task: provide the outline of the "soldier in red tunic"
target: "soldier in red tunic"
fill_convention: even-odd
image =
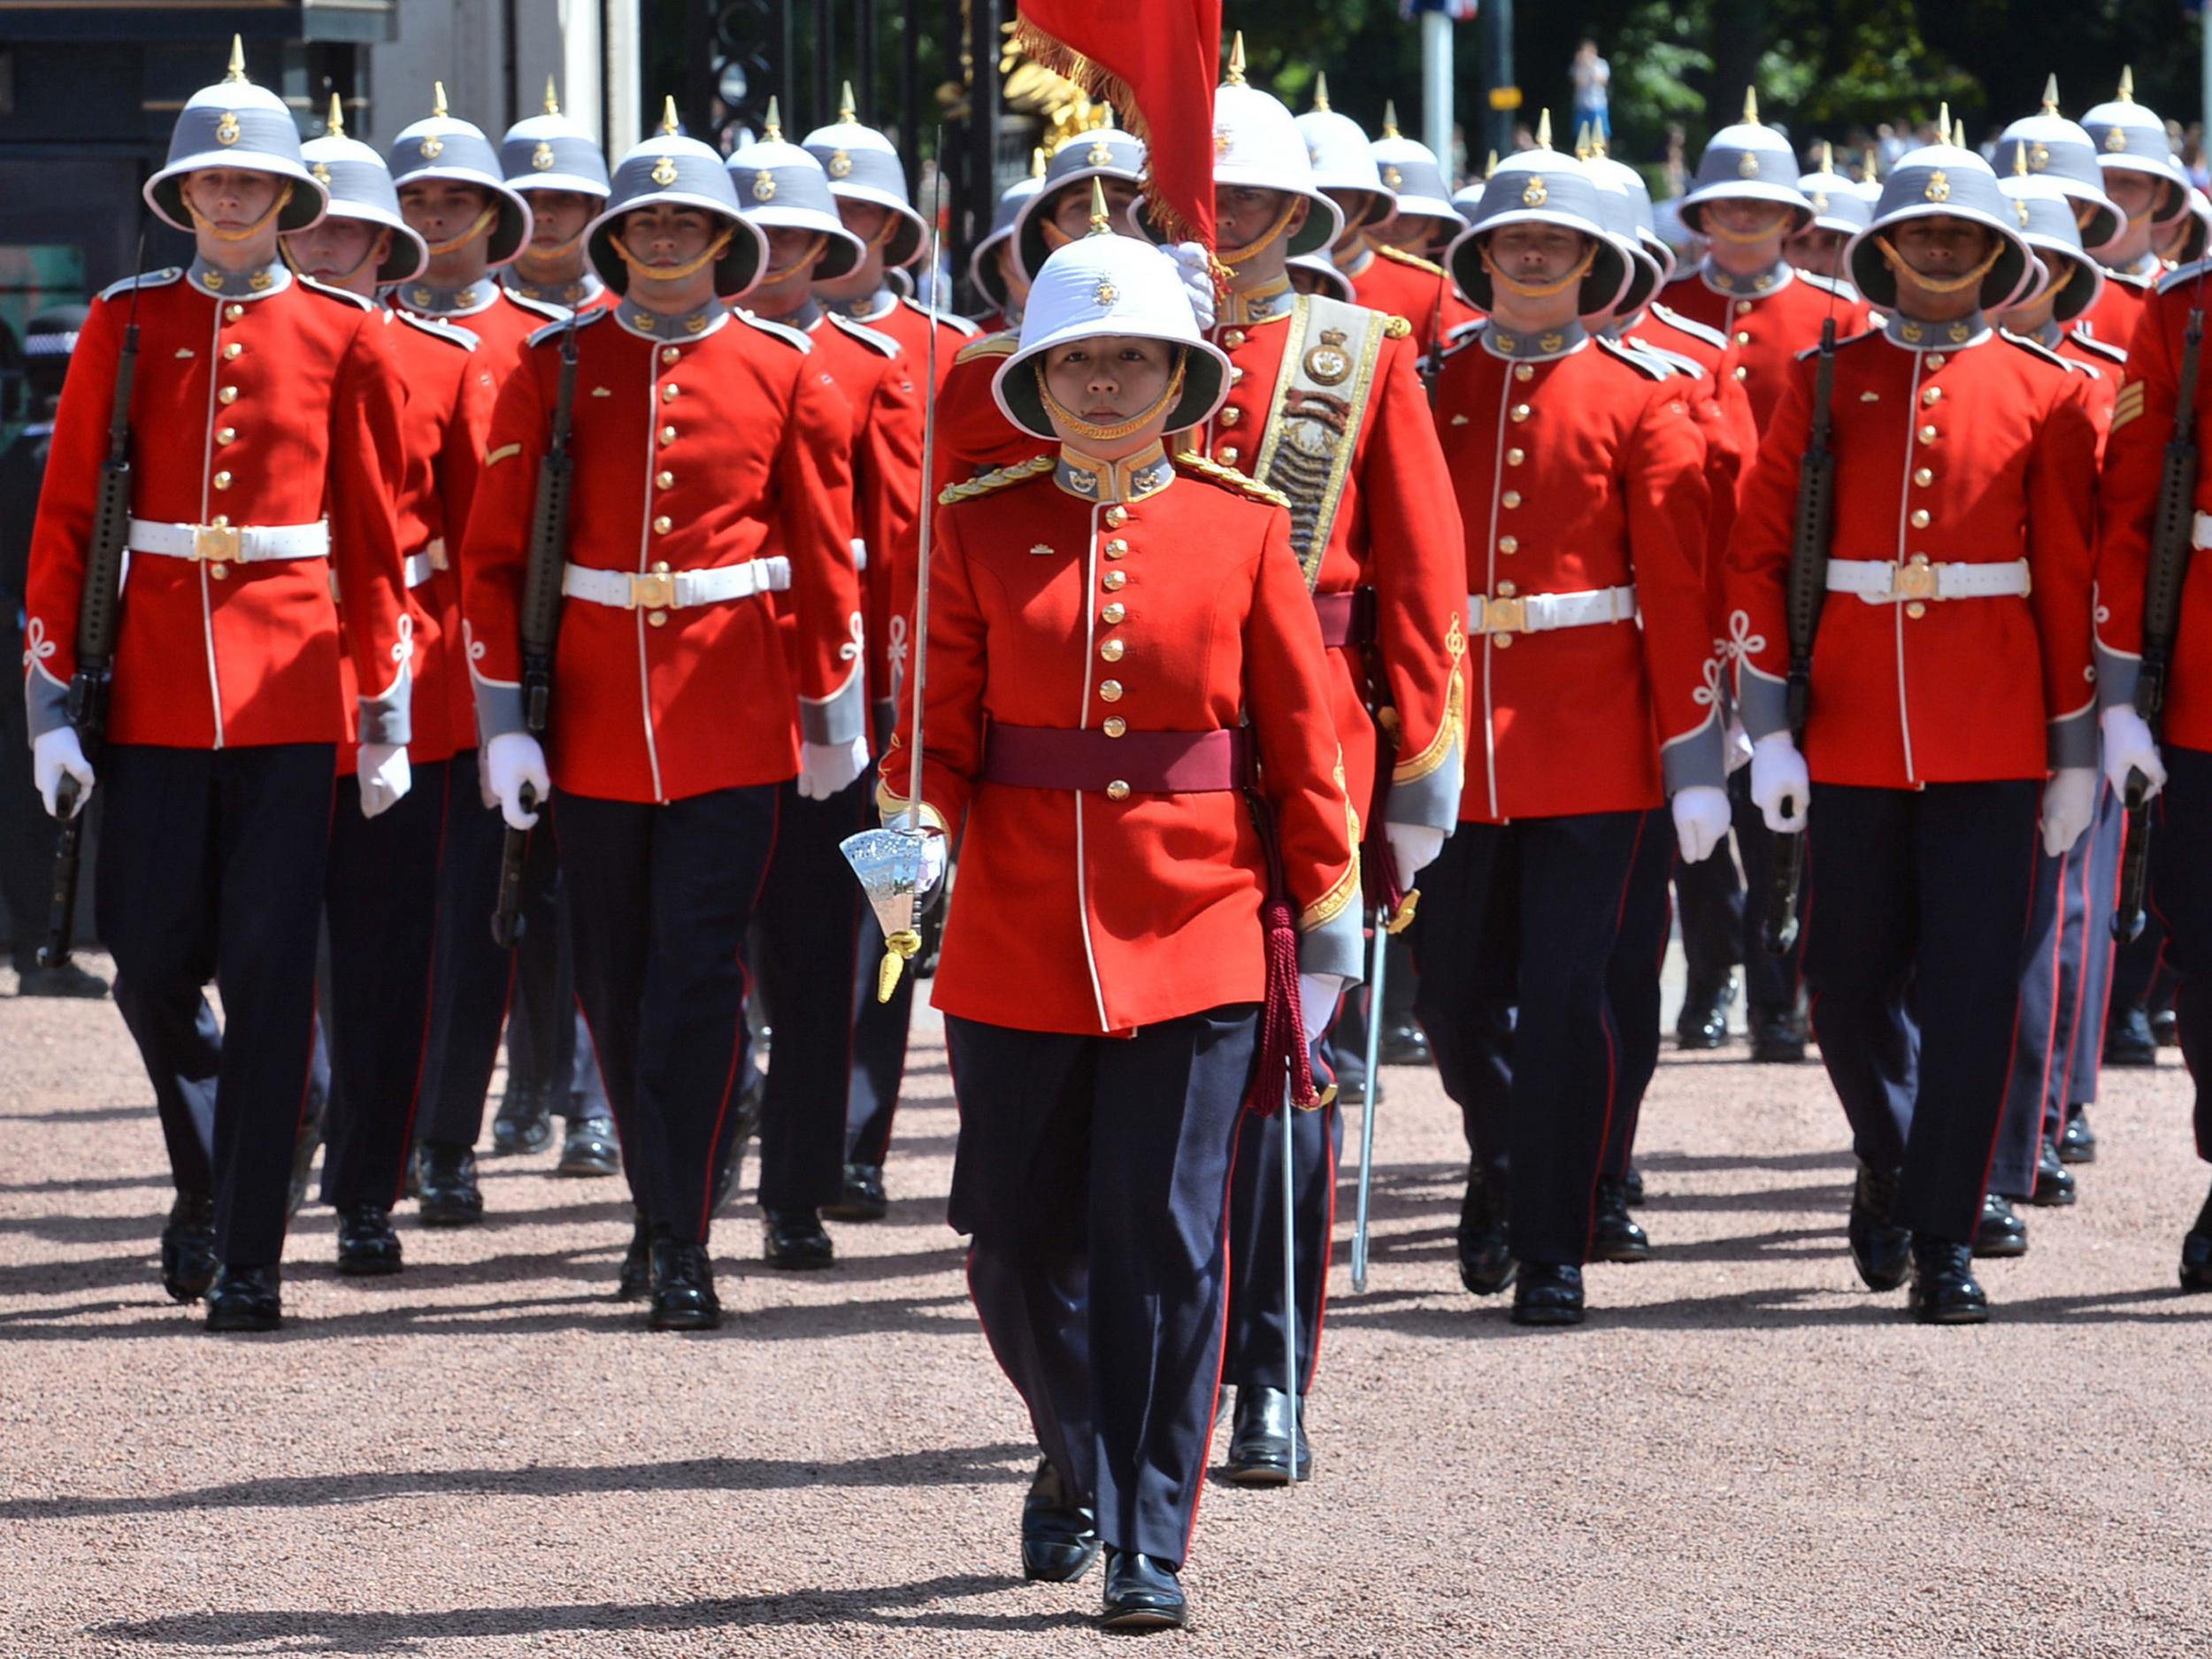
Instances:
[[[864,627],[853,557],[849,411],[800,333],[726,308],[762,268],[765,243],[739,211],[721,156],[675,133],[672,109],[663,133],[638,146],[616,171],[610,204],[588,233],[588,257],[622,303],[540,332],[501,392],[463,561],[464,605],[488,780],[510,826],[535,822],[523,788],[549,795],[576,930],[579,992],[621,1133],[639,1221],[621,1289],[649,1293],[655,1329],[703,1329],[720,1318],[706,1250],[716,1178],[747,1060],[745,938],[767,867],[784,784],[824,799],[853,782],[864,761]],[[534,495],[567,349],[575,350],[569,541],[546,746],[524,730],[518,623]],[[786,649],[772,595],[788,592],[795,638]]]
[[[609,188],[606,160],[591,132],[560,111],[554,81],[549,76],[542,112],[516,122],[503,135],[498,150],[505,183],[521,196],[531,210],[531,238],[500,276],[501,283],[521,299],[565,311],[614,303],[611,292],[588,266],[583,250],[584,228],[607,198]]]
[[[2102,260],[2106,250],[2123,238],[2126,220],[2108,193],[2095,141],[2081,126],[2060,115],[2056,76],[2049,77],[2039,113],[2013,121],[2001,135],[1997,152],[2001,165],[2008,169],[2024,147],[2027,174],[2055,185],[2070,205],[2081,244],[2093,258]],[[2124,351],[2147,283],[2107,280],[2101,282],[2094,303],[2076,310],[2066,326],[2070,334],[2086,325],[2093,334]]]
[[[1801,754],[1786,720],[1786,588],[1800,470],[1812,422],[1816,364],[1802,360],[1790,376],[1740,513],[1725,586],[1741,718],[1754,742],[1750,793],[1774,832],[1809,831],[1804,964],[1822,1055],[1850,1122],[1860,1167],[1848,1230],[1855,1262],[1870,1288],[1893,1289],[1911,1272],[1910,1310],[1927,1323],[1980,1322],[1989,1308],[1970,1263],[2010,1066],[2039,812],[2047,853],[2072,847],[2094,814],[2096,749],[2088,588],[2096,438],[2073,372],[2039,344],[1993,330],[1984,318],[2021,290],[2032,257],[1993,173],[1974,153],[1944,144],[1910,152],[1893,171],[1870,227],[1852,243],[1854,283],[1889,320],[1838,349],[1832,398],[1834,513]]]
[[[2156,113],[2133,100],[2131,72],[2124,71],[2116,99],[2086,111],[2079,126],[2093,154],[2108,196],[2121,219],[2111,241],[2091,248],[2108,276],[2103,300],[2082,322],[2097,337],[2124,350],[2129,348],[2136,322],[2162,270],[2155,248],[2189,213],[2189,180],[2177,167],[2164,123]]]
[[[1271,1075],[1253,1078],[1261,1003],[1298,971],[1309,1041],[1360,962],[1359,872],[1320,640],[1279,497],[1224,467],[1164,452],[1163,434],[1204,424],[1227,390],[1227,360],[1199,334],[1175,268],[1149,249],[1103,234],[1054,253],[1036,279],[1018,349],[996,372],[1006,414],[1059,450],[949,490],[931,554],[926,703],[918,741],[910,711],[880,771],[886,813],[965,840],[933,1000],[944,1013],[961,1118],[949,1218],[972,1237],[969,1283],[992,1348],[1027,1404],[1045,1455],[1023,1511],[1025,1576],[1071,1581],[1108,1549],[1104,1605],[1109,1627],[1181,1625],[1187,1608],[1179,1579],[1202,1486],[1223,1345],[1229,1189],[1248,1090],[1279,1101],[1284,1056],[1301,1038],[1277,1029]],[[1267,803],[1295,944],[1263,926],[1271,864],[1239,787]],[[921,799],[910,802],[913,741],[922,744]]]
[[[25,657],[37,780],[51,810],[65,775],[106,795],[97,884],[100,933],[119,964],[116,998],[154,1080],[179,1195],[162,1248],[165,1284],[180,1302],[207,1295],[210,1330],[267,1330],[278,1325],[292,1150],[306,1089],[336,745],[357,738],[361,811],[380,811],[407,793],[412,681],[408,617],[392,491],[402,473],[401,389],[382,319],[355,296],[300,280],[279,260],[277,237],[320,218],[326,189],[303,163],[292,115],[276,95],[249,83],[235,49],[230,80],[194,94],[179,118],[167,163],[144,187],[155,212],[196,239],[193,266],[124,281],[93,303],[59,406],[30,557]],[[138,327],[128,554],[105,753],[95,778],[65,707],[119,359],[127,324]],[[218,1039],[199,993],[217,979],[227,1021]],[[212,1136],[204,1143],[188,1107],[212,1094]],[[356,671],[354,705],[341,692],[342,651]],[[334,572],[347,611],[342,641],[332,595]]]

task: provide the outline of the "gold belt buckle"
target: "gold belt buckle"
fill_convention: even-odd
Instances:
[[[1890,599],[1911,601],[1939,601],[1939,572],[1924,554],[1916,554],[1905,564],[1893,566]]]
[[[649,573],[630,575],[628,609],[664,610],[675,608],[675,579],[667,563],[656,563]]]
[[[1486,597],[1483,602],[1482,617],[1483,631],[1487,634],[1518,634],[1527,632],[1525,599],[1517,596],[1509,598]]]
[[[434,539],[426,549],[430,568],[436,572],[444,572],[449,569],[446,543],[442,537]]]
[[[192,558],[196,561],[237,562],[240,555],[241,534],[238,527],[226,525],[194,526]]]

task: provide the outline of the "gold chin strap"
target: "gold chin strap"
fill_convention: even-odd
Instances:
[[[1494,280],[1518,297],[1528,299],[1541,299],[1553,297],[1580,282],[1592,267],[1598,248],[1593,240],[1579,262],[1563,277],[1548,284],[1538,285],[1525,284],[1502,272],[1494,262],[1486,243],[1479,250],[1483,266]]]
[[[1898,279],[1927,292],[1939,295],[1953,295],[1978,284],[1992,270],[2004,251],[2005,243],[2000,239],[1992,252],[1970,271],[1955,278],[1936,278],[1922,274],[1906,262],[1885,234],[1878,234],[1872,238],[1883,259]]]
[[[619,237],[611,239],[615,251],[634,276],[651,280],[672,281],[686,279],[718,261],[726,249],[733,234],[733,227],[726,227],[702,255],[679,266],[664,267],[649,265],[633,253]]]
[[[245,227],[232,232],[222,229],[204,216],[180,188],[180,196],[196,230],[224,242],[239,242],[252,239],[271,225],[293,199],[296,186],[287,181],[270,208],[259,218]]]
[[[865,252],[872,252],[886,247],[903,222],[902,218],[896,211],[887,208],[885,222],[878,233],[865,241],[864,247]]]
[[[1251,260],[1284,234],[1303,197],[1296,193],[1286,193],[1286,198],[1283,210],[1270,228],[1260,237],[1239,249],[1220,251],[1217,256],[1220,262],[1233,269]]]
[[[826,233],[816,233],[800,254],[786,265],[768,271],[758,280],[763,287],[772,287],[796,275],[818,256],[826,245]]]
[[[2045,290],[2043,298],[2055,299],[2079,273],[2080,266],[2076,261],[2070,258],[2061,259],[2062,272],[2055,277]]]
[[[1709,215],[1701,215],[1701,221],[1705,227],[1704,233],[1709,239],[1741,245],[1759,242],[1779,233],[1778,227],[1786,224],[1790,216],[1789,209],[1778,207],[1774,215],[1766,221],[1763,227],[1754,232],[1732,231],[1712,221]]]
[[[498,220],[500,205],[495,202],[484,210],[468,229],[457,236],[444,242],[430,244],[428,250],[430,256],[435,257],[455,252],[487,234]]]
[[[534,243],[526,245],[518,263],[531,261],[544,262],[563,259],[578,251],[584,241],[584,233],[580,230],[578,234],[566,241],[549,248],[541,250]]]
[[[1154,404],[1137,416],[1110,426],[1100,426],[1088,422],[1064,407],[1054,396],[1048,383],[1045,364],[1040,359],[1033,367],[1041,399],[1049,418],[1087,442],[1113,442],[1130,435],[1166,414],[1179,400],[1184,390],[1188,356],[1187,349],[1179,349],[1176,365],[1164,392]]]

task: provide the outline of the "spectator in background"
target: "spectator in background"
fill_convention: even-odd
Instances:
[[[1686,193],[1690,169],[1686,158],[1686,135],[1683,125],[1671,121],[1666,127],[1662,164],[1666,183],[1665,198],[1678,198]]]
[[[1570,70],[1573,84],[1574,131],[1578,134],[1588,124],[1601,139],[1610,138],[1609,111],[1610,70],[1609,62],[1599,55],[1594,39],[1584,38],[1578,45]]]
[[[2201,123],[2191,123],[2177,147],[2177,153],[2193,185],[2200,190],[2212,190],[2212,168],[2208,167],[2204,144],[2204,130]]]

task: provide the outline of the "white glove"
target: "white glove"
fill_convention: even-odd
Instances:
[[[535,800],[541,806],[550,795],[549,775],[542,750],[536,739],[525,733],[507,733],[493,737],[481,751],[483,775],[508,826],[522,831],[535,826],[539,813],[524,805],[520,794],[526,783],[534,788]]]
[[[1337,974],[1300,972],[1298,985],[1302,1015],[1302,1035],[1310,1050],[1319,1036],[1333,1024],[1338,1002],[1346,983],[1344,977]]]
[[[58,798],[64,776],[75,780],[77,788],[75,803],[68,817],[82,810],[95,782],[95,772],[83,753],[80,740],[73,726],[64,725],[42,733],[33,741],[35,782],[48,813],[55,818],[64,817]]]
[[[2094,818],[2100,780],[2095,767],[2061,768],[2047,781],[2042,800],[2041,820],[2043,845],[2048,856],[2060,857],[2076,845]]]
[[[1175,264],[1201,334],[1211,329],[1216,320],[1216,291],[1209,255],[1202,245],[1194,241],[1164,246],[1163,251]]]
[[[362,817],[373,819],[408,794],[412,780],[408,751],[403,745],[365,743],[357,749],[357,772]]]
[[[2103,711],[2101,721],[2104,735],[2104,772],[2116,793],[2124,795],[2131,772],[2139,772],[2147,781],[2146,800],[2157,794],[2168,779],[2156,743],[2145,722],[2131,704],[2117,704]]]
[[[918,905],[943,881],[948,862],[946,837],[935,831],[925,831],[922,837],[920,866],[917,877],[916,899]],[[902,812],[887,818],[884,823],[886,829],[911,833],[916,826],[912,813]]]
[[[1445,833],[1430,826],[1385,824],[1386,837],[1401,882],[1409,887],[1423,869],[1434,861],[1445,842]]]
[[[823,745],[803,741],[800,775],[797,780],[798,793],[803,799],[828,801],[859,778],[869,762],[866,738],[858,736],[849,743]]]
[[[1704,862],[1726,841],[1732,823],[1729,800],[1724,790],[1710,785],[1685,787],[1675,794],[1670,803],[1682,861],[1688,864]]]
[[[1775,733],[1756,741],[1752,747],[1750,798],[1760,810],[1769,829],[1776,833],[1799,833],[1806,827],[1809,804],[1809,779],[1805,761],[1786,733]]]

